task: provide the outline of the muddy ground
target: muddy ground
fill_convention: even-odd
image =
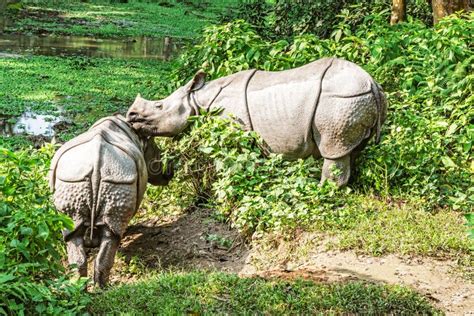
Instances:
[[[224,223],[214,220],[209,210],[195,209],[184,214],[163,219],[151,219],[130,226],[122,242],[111,277],[111,283],[132,282],[152,271],[172,270],[187,271],[201,269],[236,273],[243,277],[259,276],[265,278],[276,277],[286,279],[304,278],[318,282],[342,282],[350,280],[360,280],[377,283],[398,284],[408,286],[423,294],[436,306],[442,309],[449,315],[474,315],[474,285],[456,272],[456,263],[450,260],[438,260],[430,258],[389,256],[374,257],[348,252],[331,251],[327,249],[328,238],[316,233],[301,232],[288,241],[274,235],[246,242],[237,232]]]

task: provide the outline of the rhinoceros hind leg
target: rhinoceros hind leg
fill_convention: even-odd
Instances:
[[[119,246],[120,240],[119,236],[115,235],[107,226],[101,226],[101,239],[99,251],[94,265],[94,283],[99,285],[102,289],[107,283],[109,278],[110,271],[113,265],[116,252]]]
[[[350,166],[350,176],[349,183],[353,183],[358,174],[358,169],[356,163],[357,158],[360,156],[362,151],[366,146],[370,138],[370,135],[368,138],[363,140],[360,145],[355,148],[351,153],[350,155],[351,159]]]
[[[351,169],[351,155],[349,154],[337,159],[329,159],[325,158],[322,170],[321,184],[323,184],[326,180],[330,180],[336,183],[337,186],[340,187],[345,186],[348,182],[350,177]]]
[[[80,277],[87,277],[87,254],[83,242],[83,236],[79,234],[81,233],[77,233],[68,240],[66,244],[68,260],[69,265],[73,265],[73,264],[77,265],[78,273]]]

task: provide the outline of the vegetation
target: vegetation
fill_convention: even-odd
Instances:
[[[423,197],[407,196],[396,198],[389,196],[377,196],[355,184],[344,190],[338,190],[330,184],[319,187],[322,161],[311,158],[294,162],[283,160],[281,156],[266,153],[260,140],[255,133],[242,131],[236,123],[215,118],[210,114],[196,118],[188,133],[172,146],[165,146],[167,159],[180,161],[176,178],[168,188],[150,188],[146,204],[150,214],[154,210],[175,212],[178,204],[184,209],[193,203],[205,200],[206,206],[216,210],[221,218],[227,220],[242,231],[251,234],[255,232],[275,231],[285,234],[296,228],[303,228],[331,233],[338,237],[334,247],[345,249],[354,249],[375,255],[390,253],[456,257],[469,254],[472,244],[467,238],[462,214],[443,211],[432,213],[426,212]],[[391,227],[391,234],[385,234],[386,227]],[[195,199],[190,199],[190,192],[194,192]]]
[[[430,314],[438,312],[423,298],[406,288],[354,282],[339,284],[316,284],[310,281],[299,280],[295,282],[256,278],[240,278],[233,274],[195,272],[186,274],[174,273],[160,274],[133,284],[120,286],[94,297],[90,310],[94,314],[115,313],[138,314],[182,314],[186,313],[199,314],[282,314],[286,315],[297,314],[318,314],[322,313],[341,314]]]
[[[108,37],[127,36],[148,36],[155,37],[170,36],[186,38],[196,36],[204,27],[217,19],[218,14],[235,2],[230,0],[194,1],[162,0],[157,3],[142,1],[128,1],[124,3],[117,1],[96,0],[92,1],[38,0],[25,1],[13,23],[7,26],[5,31],[14,32],[46,33]]]
[[[299,66],[325,56],[335,56],[351,60],[366,68],[385,89],[389,97],[389,116],[384,128],[384,136],[379,146],[370,146],[360,161],[360,171],[354,188],[361,192],[406,199],[419,198],[427,211],[446,206],[470,212],[474,206],[473,193],[472,163],[473,127],[471,123],[474,115],[474,100],[471,94],[474,84],[472,35],[474,31],[474,13],[462,19],[455,17],[444,20],[433,29],[417,22],[390,27],[381,16],[368,16],[364,25],[354,33],[343,24],[333,31],[332,39],[322,40],[312,35],[296,36],[292,42],[284,40],[276,42],[265,41],[252,30],[251,26],[241,21],[210,28],[206,31],[202,42],[181,57],[181,63],[174,73],[174,79],[181,82],[191,76],[194,69],[202,68],[214,78],[252,67],[268,70],[281,70]]]
[[[151,98],[156,97],[157,93],[163,94],[166,89],[166,80],[164,76],[169,70],[169,65],[163,62],[155,61],[150,61],[111,59],[94,59],[78,57],[67,58],[34,56],[28,58],[0,59],[0,113],[14,118],[28,109],[36,113],[48,114],[55,113],[60,109],[71,123],[60,135],[62,139],[67,139],[85,130],[100,117],[119,111],[124,113],[138,93]],[[8,137],[0,137],[0,144],[8,142]]]
[[[425,0],[408,3],[408,22],[389,26],[390,2],[382,0],[346,1],[319,1],[310,10],[278,0],[249,2],[220,18],[231,22],[208,27],[198,41],[175,62],[89,58],[34,57],[11,59],[0,58],[0,113],[13,119],[28,109],[41,113],[56,113],[60,108],[69,121],[58,136],[64,141],[83,131],[101,116],[125,111],[138,92],[150,99],[163,97],[202,68],[212,79],[245,69],[283,70],[299,66],[321,57],[334,56],[350,60],[364,67],[385,88],[389,101],[388,119],[384,126],[382,142],[376,146],[372,144],[363,152],[355,180],[348,188],[337,190],[330,184],[319,187],[321,161],[313,159],[288,161],[266,151],[257,134],[243,131],[234,122],[218,120],[212,112],[192,119],[191,128],[178,138],[160,140],[166,161],[177,160],[177,177],[167,188],[149,188],[144,206],[148,217],[165,213],[182,212],[192,204],[214,209],[216,218],[227,221],[247,235],[262,235],[272,231],[288,236],[296,229],[314,230],[335,237],[329,247],[378,255],[393,253],[458,259],[472,277],[473,240],[467,237],[473,228],[474,188],[472,148],[474,144],[473,50],[474,14],[453,15],[432,26]],[[60,230],[71,226],[71,220],[52,209],[45,177],[54,147],[50,145],[34,151],[24,136],[0,137],[0,294],[0,314],[30,313],[71,314],[84,312],[87,305],[91,313],[270,313],[361,313],[428,314],[437,313],[425,299],[402,287],[353,282],[341,284],[317,284],[307,281],[278,281],[216,273],[165,273],[152,276],[133,284],[117,286],[91,296],[84,293],[85,280],[70,280],[61,263],[64,253]],[[97,0],[82,2],[40,0],[26,1],[7,31],[106,36],[195,36],[234,2],[229,0],[212,1],[204,5],[199,1],[131,1],[124,3]],[[229,242],[216,235],[208,235],[209,240],[224,244]]]
[[[66,312],[75,313],[83,309],[89,302],[88,297],[83,295],[85,280],[71,281],[61,265],[61,258],[64,254],[61,233],[61,229],[72,227],[72,221],[67,217],[56,212],[49,201],[49,190],[44,177],[49,167],[49,161],[54,150],[54,146],[48,146],[38,151],[21,151],[13,152],[6,149],[0,149],[0,197],[0,291],[2,299],[0,301],[0,314],[15,314],[30,313],[62,315]]]
[[[364,18],[369,15],[383,15],[388,20],[388,14],[392,1],[388,0],[364,0],[360,1],[350,0],[328,0],[308,2],[303,0],[288,1],[284,0],[276,0],[274,6],[263,0],[255,0],[253,1],[245,1],[222,16],[221,21],[227,22],[239,19],[243,19],[253,26],[258,33],[265,38],[275,39],[290,38],[296,35],[312,34],[322,38],[328,38],[335,27],[340,23],[344,23],[353,30],[364,23]],[[409,0],[407,10],[410,17],[415,18],[430,26],[432,25],[432,15],[430,6],[426,0]]]

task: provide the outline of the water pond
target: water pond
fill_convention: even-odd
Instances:
[[[183,43],[171,37],[158,38],[142,37],[136,37],[120,39],[104,39],[92,37],[73,36],[69,36],[18,34],[10,34],[0,33],[0,54],[44,55],[45,56],[76,56],[97,57],[153,59],[164,60],[168,60],[175,56],[178,50]]]
[[[37,114],[30,111],[26,111],[21,116],[16,118],[11,116],[0,116],[0,135],[5,136],[11,136],[19,134],[25,134],[37,136],[53,137],[55,134],[54,128],[56,124],[64,121],[64,118],[60,116]]]

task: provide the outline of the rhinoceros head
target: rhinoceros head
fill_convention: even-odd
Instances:
[[[153,136],[167,136],[171,137],[177,135],[188,126],[188,119],[191,115],[195,115],[197,110],[193,107],[190,101],[191,93],[202,88],[205,83],[205,79],[206,73],[199,71],[192,80],[182,87],[178,89],[169,96],[161,100],[151,101],[143,99],[139,94],[132,105],[129,109],[127,115],[127,119],[138,133],[142,135]]]

